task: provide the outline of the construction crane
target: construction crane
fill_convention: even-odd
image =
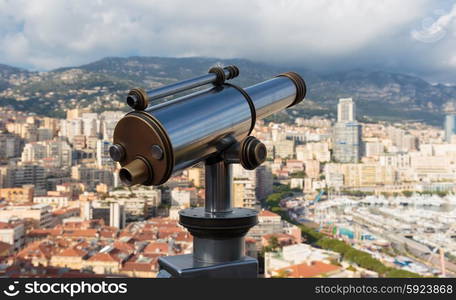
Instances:
[[[432,263],[432,261],[438,250],[439,252],[439,260],[441,271],[442,277],[446,277],[445,255],[445,249],[443,244],[440,245],[435,247],[431,253],[427,261],[427,263]],[[444,234],[444,238],[449,238],[451,235],[452,230],[456,228],[456,224],[453,224]]]

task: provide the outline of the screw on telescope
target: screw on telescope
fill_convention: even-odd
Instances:
[[[151,148],[151,153],[152,157],[158,160],[161,160],[163,157],[163,152],[162,148],[158,145],[153,145]]]
[[[125,149],[122,145],[118,144],[115,144],[110,146],[109,151],[110,156],[114,162],[115,161],[118,162],[122,160],[125,156]]]

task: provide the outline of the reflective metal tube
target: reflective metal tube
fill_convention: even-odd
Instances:
[[[224,213],[232,211],[232,186],[231,165],[227,164],[222,160],[211,164],[206,164],[205,169],[205,180],[206,184],[205,195],[205,211],[211,213]]]
[[[216,87],[210,90],[200,93],[189,95],[161,105],[156,107],[150,107],[144,111],[149,114],[159,121],[166,130],[173,148],[174,160],[174,166],[173,173],[195,164],[204,159],[222,147],[224,138],[232,139],[234,141],[239,141],[247,135],[251,122],[251,114],[249,106],[242,94],[234,88],[230,87]]]

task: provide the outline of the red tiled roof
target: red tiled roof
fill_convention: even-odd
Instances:
[[[262,210],[259,212],[259,216],[262,217],[280,217],[279,215],[268,210]]]
[[[168,252],[168,244],[164,242],[150,242],[144,249],[143,251],[145,254],[150,253],[163,253],[167,254]]]
[[[156,233],[150,232],[145,231],[147,232],[142,231],[144,232],[140,232],[134,235],[134,238],[139,241],[147,241],[156,240],[157,238],[157,237]]]
[[[82,229],[78,230],[76,229],[74,230],[65,230],[63,234],[63,236],[72,237],[96,237],[98,233],[98,230],[96,229]]]
[[[60,229],[31,229],[27,234],[27,236],[33,237],[34,236],[47,236],[49,235],[54,236],[58,236],[62,234],[62,230]]]
[[[88,261],[96,261],[113,262],[120,262],[116,258],[108,253],[96,253],[96,254],[89,258]]]
[[[37,241],[35,242],[30,244],[25,248],[20,251],[17,255],[18,258],[26,259],[34,257],[39,258],[43,258],[50,259],[54,253],[55,254],[58,250],[58,248],[56,248],[54,244],[48,241]]]
[[[180,232],[176,235],[175,240],[178,242],[191,242],[193,241],[193,237],[190,233],[186,232]]]
[[[76,247],[71,247],[64,250],[55,256],[73,257],[83,257],[88,254],[87,253],[87,252],[81,249],[75,248]]]
[[[115,241],[113,245],[116,249],[127,252],[132,253],[135,251],[135,246],[129,243],[119,241]]]
[[[0,222],[0,229],[12,229],[20,225],[22,223],[16,222],[18,223],[10,223],[4,222]]]
[[[126,262],[125,262],[121,270],[122,271],[129,271],[150,272],[157,271],[158,267],[157,266],[157,261],[159,256],[153,257],[144,256],[140,257],[135,256],[131,258]]]
[[[94,255],[87,260],[90,261],[97,261],[112,262],[116,262],[120,263],[125,260],[130,256],[130,254],[115,248],[114,249],[108,252],[100,252]]]
[[[302,264],[294,265],[277,270],[278,273],[284,272],[287,277],[296,278],[316,277],[325,275],[325,274],[340,270],[341,267],[330,264],[328,264],[318,261],[316,261],[309,264],[304,263]]]

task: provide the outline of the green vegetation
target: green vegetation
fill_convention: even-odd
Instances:
[[[305,172],[303,171],[296,171],[298,172],[294,172],[290,174],[290,177],[293,178],[304,178],[305,176]]]
[[[402,195],[406,197],[410,197],[414,194],[413,193],[412,191],[404,191],[403,190]]]
[[[345,195],[357,197],[363,197],[375,194],[372,192],[363,191],[355,190],[347,190],[345,189],[340,192],[343,193]]]
[[[274,193],[268,196],[266,200],[270,210],[280,215],[284,219],[293,224],[298,226],[301,230],[302,235],[308,243],[314,246],[339,253],[343,259],[351,262],[362,268],[363,268],[377,272],[381,277],[408,278],[416,278],[421,276],[415,273],[386,266],[380,261],[368,253],[356,249],[342,241],[328,237],[321,233],[307,226],[298,223],[289,218],[287,212],[280,207],[280,200],[288,196],[292,193],[289,187],[290,186],[283,185],[274,187]]]

